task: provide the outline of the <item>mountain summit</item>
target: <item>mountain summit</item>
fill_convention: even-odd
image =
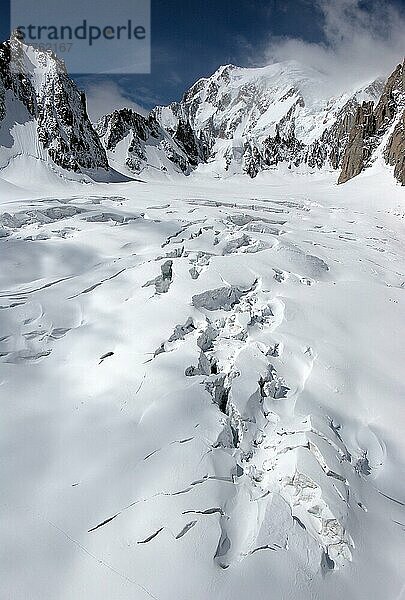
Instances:
[[[353,124],[357,109],[362,101],[377,101],[384,85],[380,79],[336,97],[329,98],[327,81],[324,75],[312,69],[305,68],[295,61],[288,61],[261,68],[249,69],[228,65],[219,69],[209,78],[201,79],[187,91],[181,102],[165,107],[158,107],[154,112],[162,125],[170,132],[174,131],[180,119],[188,121],[205,151],[206,161],[212,165],[213,170],[224,174],[243,171],[253,177],[261,170],[275,167],[281,163],[286,163],[289,167],[305,165],[311,169],[324,167],[339,168],[350,129]]]

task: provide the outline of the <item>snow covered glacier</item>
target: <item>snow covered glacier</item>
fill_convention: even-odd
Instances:
[[[405,595],[405,489],[404,396],[405,282],[404,193],[378,146],[369,167],[346,184],[337,186],[335,170],[294,167],[282,160],[270,169],[259,169],[254,180],[234,166],[218,175],[224,147],[236,148],[237,135],[222,135],[233,119],[215,117],[210,158],[202,152],[203,124],[173,125],[178,109],[158,110],[144,121],[128,113],[108,117],[93,130],[77,90],[58,78],[61,120],[41,102],[49,92],[49,64],[39,61],[32,88],[2,74],[4,90],[0,186],[0,395],[2,403],[1,436],[1,597],[17,600],[117,600],[262,599],[401,600]],[[130,146],[140,153],[135,164],[152,161],[134,181],[126,156]],[[296,104],[294,124],[311,126],[311,110]],[[40,136],[43,122],[53,124],[52,157]],[[383,144],[401,120],[399,111],[381,138]],[[87,154],[76,140],[81,131],[85,137]],[[278,111],[284,111],[288,98],[280,98]]]

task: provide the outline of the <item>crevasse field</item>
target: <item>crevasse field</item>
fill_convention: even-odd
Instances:
[[[6,600],[212,600],[371,600],[405,599],[405,377],[405,209],[403,189],[378,165],[344,186],[336,186],[333,175],[260,174],[254,182],[243,176],[220,180],[208,175],[160,181],[102,184],[70,182],[21,162],[0,180],[0,275],[1,517],[1,562],[0,597]]]

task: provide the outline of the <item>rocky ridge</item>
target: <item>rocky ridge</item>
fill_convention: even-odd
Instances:
[[[0,45],[0,129],[2,136],[18,137],[15,132],[15,125],[31,124],[33,128],[30,138],[30,144],[26,143],[20,149],[17,142],[13,148],[16,152],[27,153],[46,160],[48,157],[58,166],[71,171],[77,171],[88,169],[109,169],[106,153],[87,115],[85,94],[81,93],[66,71],[64,63],[53,54],[38,51],[21,43],[17,38],[13,37]],[[16,118],[16,114],[20,115],[25,107],[24,119]]]
[[[189,123],[180,121],[176,130],[172,134],[163,129],[152,113],[145,117],[127,108],[123,108],[101,118],[95,126],[97,132],[111,160],[117,160],[117,153],[124,157],[125,168],[131,173],[140,174],[145,168],[154,167],[163,171],[167,171],[170,165],[178,171],[187,175],[197,166],[200,158],[199,152]],[[118,152],[119,143],[124,143],[123,154]]]
[[[212,76],[198,80],[184,95],[181,101],[155,108],[145,117],[126,107],[104,116],[94,126],[88,119],[85,96],[68,76],[64,63],[50,52],[43,52],[23,44],[15,37],[0,45],[0,110],[1,162],[5,167],[15,156],[26,155],[52,162],[69,171],[82,172],[114,168],[126,175],[138,175],[147,169],[188,175],[196,168],[205,169],[221,177],[243,172],[253,178],[263,170],[274,169],[283,164],[289,168],[307,171],[323,169],[340,171],[338,182],[343,183],[360,173],[379,157],[392,167],[398,181],[405,185],[405,121],[404,64],[399,64],[385,84],[379,79],[351,92],[334,97],[328,96],[325,78],[319,73],[291,61],[256,69],[247,69],[229,65],[219,68]]]

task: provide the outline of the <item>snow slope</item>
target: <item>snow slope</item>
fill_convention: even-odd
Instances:
[[[114,184],[69,182],[32,172],[24,187],[9,170],[8,181],[0,180],[0,290],[1,504],[0,597],[15,600],[134,600],[246,599],[321,600],[401,600],[405,594],[403,567],[405,562],[404,409],[405,270],[404,195],[386,167],[376,166],[339,188],[330,176],[295,176],[281,171],[219,181],[195,175],[181,181]]]

